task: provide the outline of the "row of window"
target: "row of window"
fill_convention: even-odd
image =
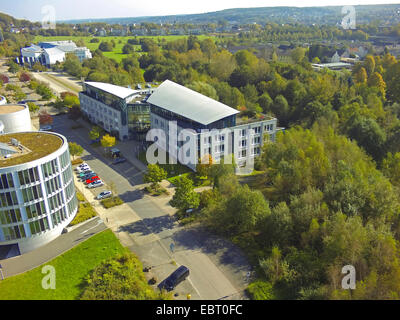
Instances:
[[[22,221],[22,218],[21,213],[19,209],[12,209],[8,210],[0,211],[0,223],[4,225],[9,224],[20,222]]]
[[[28,219],[31,219],[36,218],[42,215],[46,214],[45,206],[43,201],[42,201],[35,204],[29,206],[25,206]]]
[[[68,218],[65,208],[66,207],[64,207],[59,210],[52,214],[51,213],[51,217],[53,225],[54,226],[56,226],[60,224]]]
[[[42,169],[44,177],[46,178],[59,172],[59,169],[58,164],[56,159],[55,159],[51,161],[42,165]]]
[[[40,179],[38,169],[37,167],[36,167],[21,171],[18,172],[18,174],[21,187],[22,186],[28,184],[34,183],[41,180]]]
[[[50,229],[49,224],[47,217],[45,217],[43,218],[29,223],[30,230],[32,235],[34,235],[45,231]]]
[[[19,226],[8,227],[2,228],[3,233],[4,235],[5,241],[9,241],[17,239],[25,238],[26,236],[25,230],[23,225],[17,225]]]
[[[51,194],[57,191],[61,188],[61,185],[60,176],[57,176],[52,179],[49,180],[45,182],[47,194]]]
[[[15,190],[10,192],[0,193],[0,208],[9,207],[13,206],[18,205],[18,202]]]
[[[63,203],[62,192],[60,192],[55,195],[49,198],[48,201],[49,206],[50,210],[51,211],[56,209],[63,205]]]
[[[41,188],[41,185],[37,185],[32,187],[26,188],[21,190],[23,197],[23,199],[25,203],[40,199],[40,198],[44,197],[43,196]]]

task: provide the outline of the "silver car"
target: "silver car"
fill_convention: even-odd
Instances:
[[[103,180],[97,180],[93,182],[88,185],[88,187],[89,189],[94,188],[96,188],[104,185],[105,184],[101,181]]]
[[[96,198],[98,200],[102,200],[108,198],[110,198],[112,196],[112,192],[110,191],[104,191],[100,193]]]

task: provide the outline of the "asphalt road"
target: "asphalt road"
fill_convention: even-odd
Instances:
[[[88,239],[94,235],[107,229],[102,220],[98,217],[78,226],[70,232],[63,234],[48,244],[35,250],[14,258],[4,260],[0,260],[0,264],[2,265],[5,278],[26,272],[46,263],[47,262],[62,254],[73,247]]]

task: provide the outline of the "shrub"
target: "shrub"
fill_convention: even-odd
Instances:
[[[79,206],[79,210],[75,218],[70,224],[72,226],[76,225],[92,218],[96,216],[97,215],[96,212],[90,204],[91,203],[80,203]]]
[[[32,102],[28,102],[27,104],[29,108],[29,110],[31,113],[35,113],[35,112],[39,111],[40,107],[36,105],[36,104]]]
[[[98,43],[101,41],[97,38],[94,38],[90,40],[90,43]]]
[[[85,278],[83,295],[82,293],[81,300],[172,300],[172,294],[156,291],[147,283],[146,278],[143,272],[142,264],[135,254],[127,252],[123,255],[107,260],[93,270],[89,276]]]
[[[1,74],[0,77],[0,81],[4,84],[10,83],[9,82],[9,77],[5,75]]]
[[[258,280],[252,283],[247,287],[246,291],[249,295],[252,300],[273,300],[274,298],[273,290],[272,285],[271,283]]]
[[[19,80],[22,82],[27,82],[31,80],[31,78],[30,74],[26,72],[22,72],[19,76]]]
[[[122,205],[124,203],[122,199],[121,199],[117,196],[115,197],[114,197],[102,200],[101,203],[106,209],[108,209],[117,206]]]

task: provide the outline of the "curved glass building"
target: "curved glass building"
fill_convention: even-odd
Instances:
[[[56,133],[44,132],[25,132],[0,135],[0,249],[3,253],[7,251],[22,254],[35,249],[53,240],[61,234],[63,230],[74,218],[78,209],[78,202],[76,196],[68,145],[66,138]]]

